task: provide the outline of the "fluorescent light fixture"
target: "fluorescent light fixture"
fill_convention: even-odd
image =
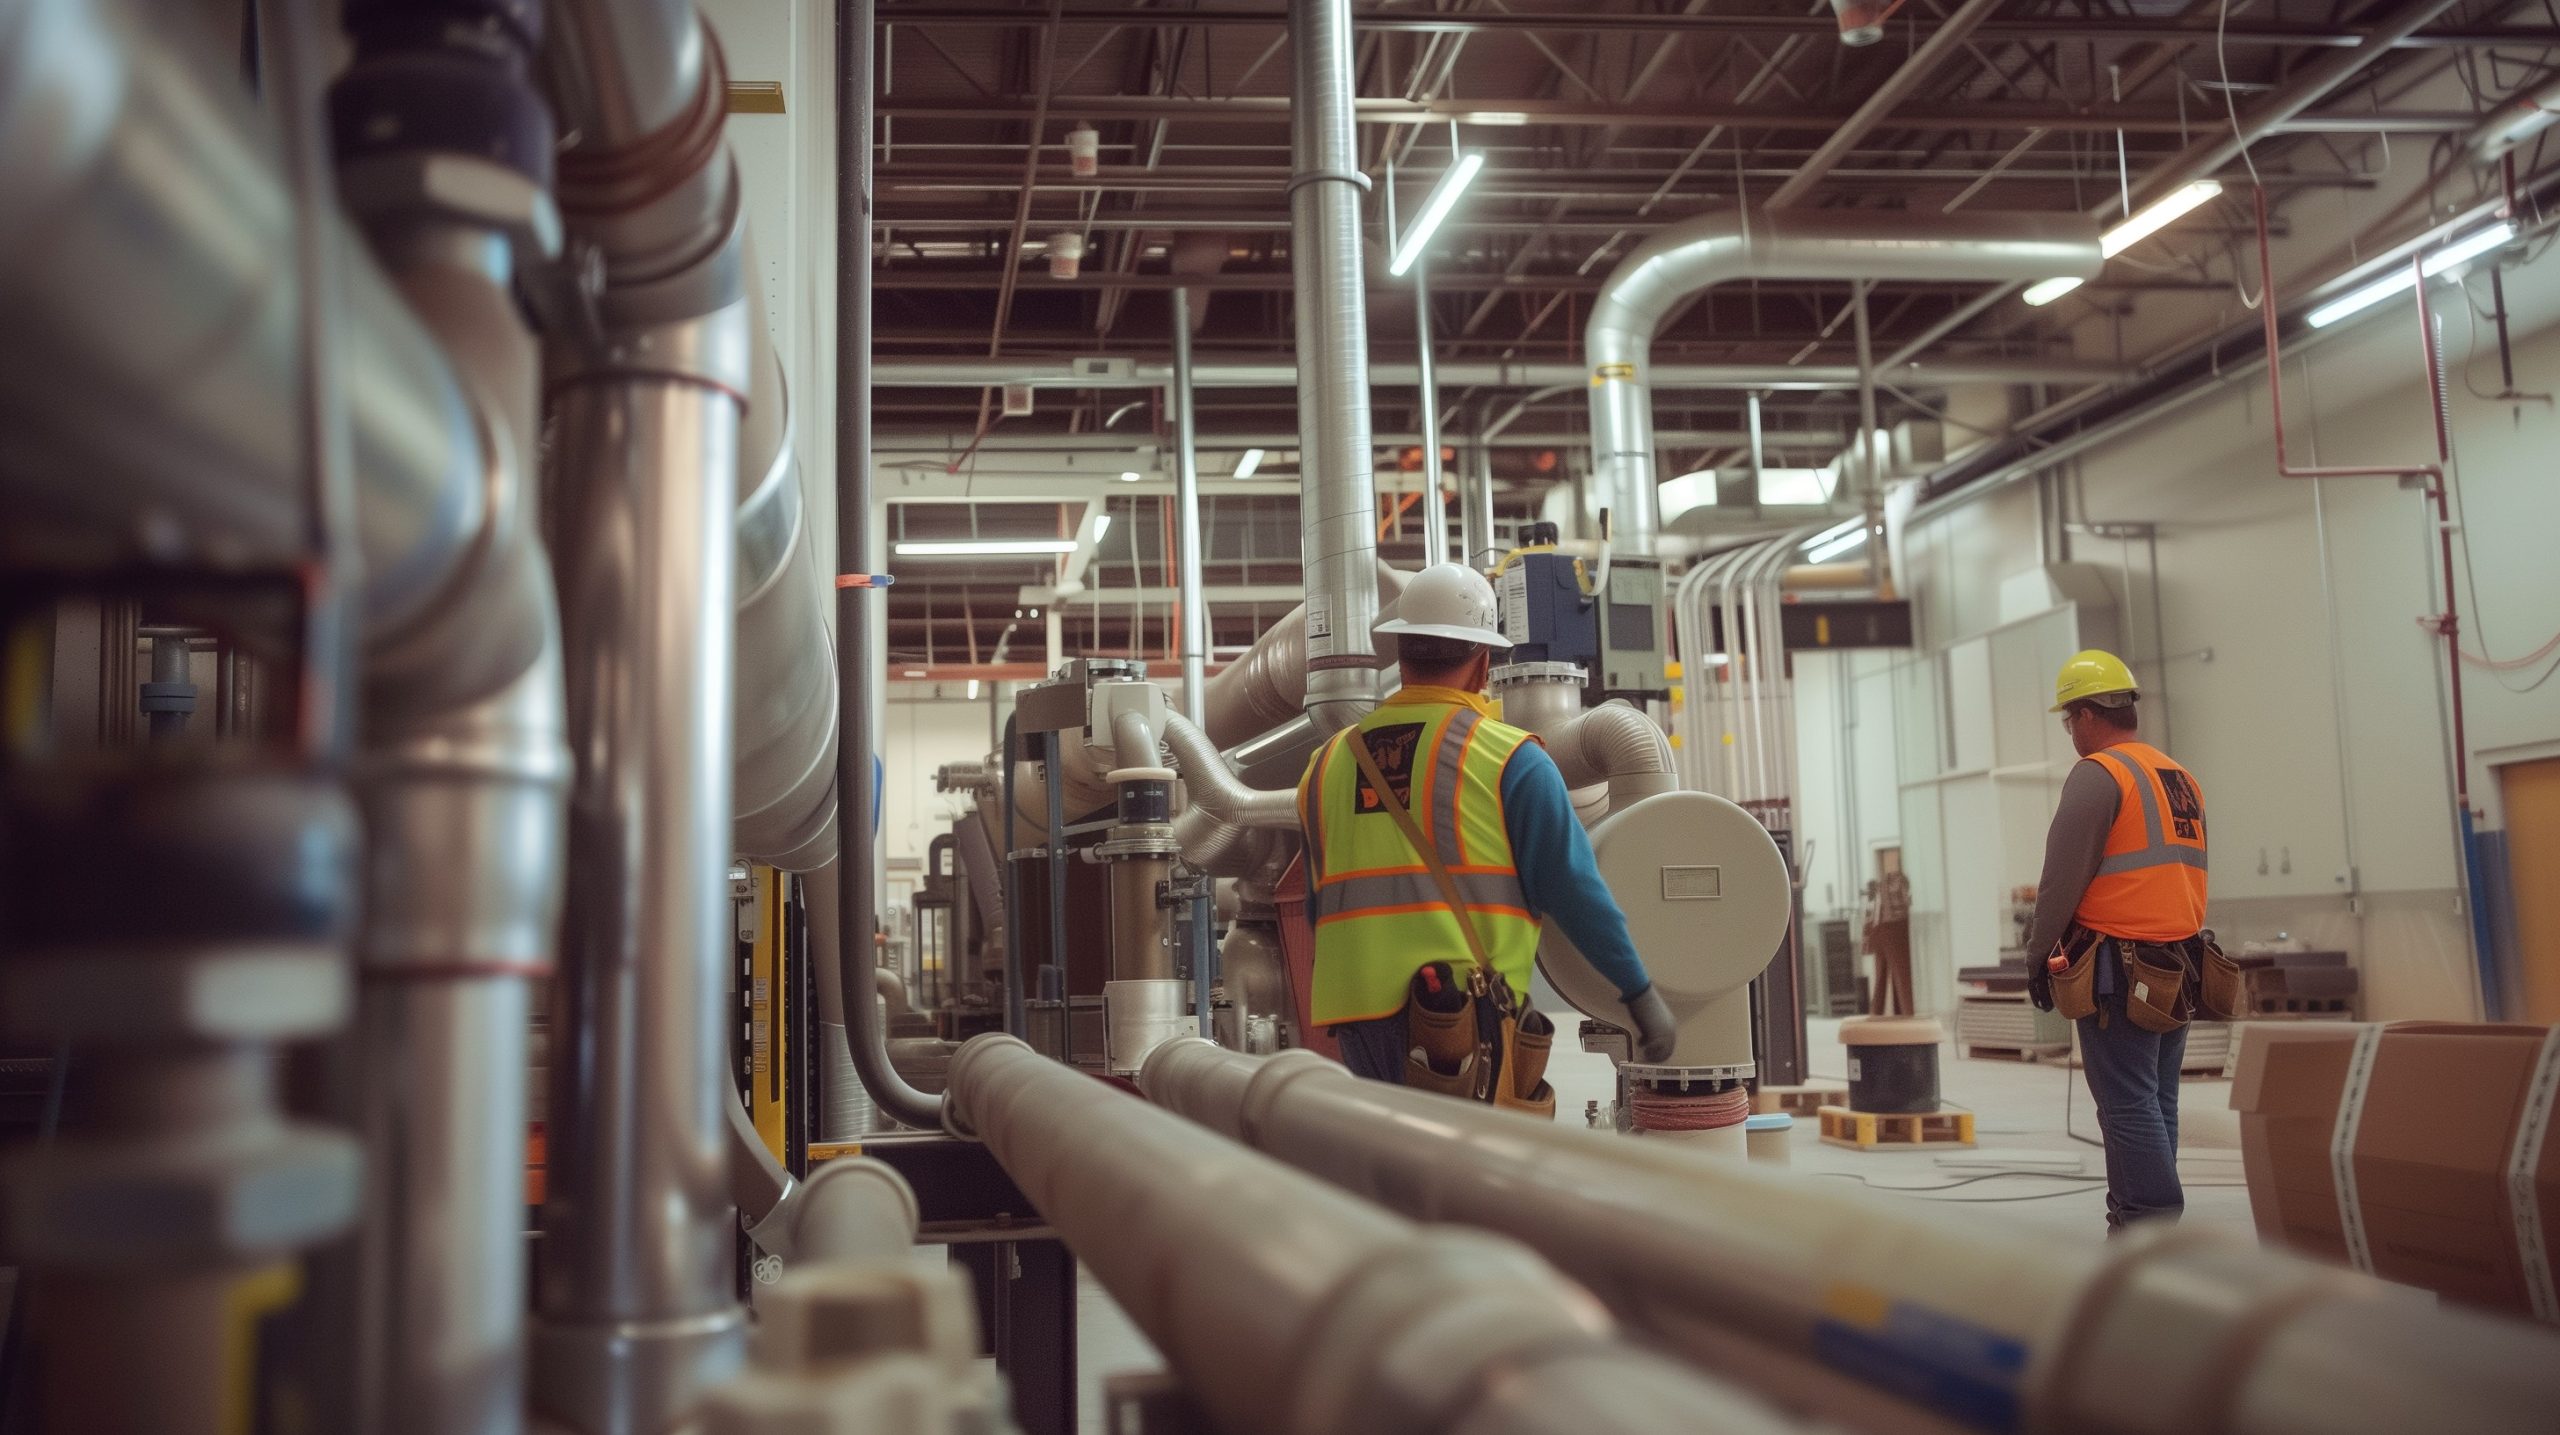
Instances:
[[[1483,166],[1484,160],[1481,152],[1469,151],[1460,154],[1453,165],[1443,173],[1396,249],[1389,268],[1390,277],[1401,277],[1407,272]]]
[[[1815,549],[1856,533],[1864,523],[1863,514],[1850,518],[1809,538],[1802,546],[1806,550]]]
[[[1817,546],[1810,546],[1807,553],[1808,562],[1816,564],[1825,563],[1849,553],[1865,545],[1870,538],[1870,531],[1861,520],[1852,520],[1852,530]]]
[[[2104,234],[2101,241],[2102,255],[2112,258],[2219,195],[2223,187],[2219,181],[2207,179],[2189,183],[2136,213]]]
[[[981,689],[980,680],[971,679],[967,681],[966,694],[967,699],[973,701],[980,697]]]
[[[1072,552],[1077,547],[1073,539],[991,539],[987,540],[933,540],[899,541],[893,547],[897,555],[910,557],[1059,555]]]
[[[1265,450],[1261,448],[1248,448],[1238,459],[1232,476],[1239,480],[1251,478],[1266,455]]]
[[[1106,514],[1096,516],[1094,523],[1093,541],[1098,545],[1107,533],[1113,522],[1113,516]]]
[[[2027,305],[2041,307],[2082,286],[2083,280],[2070,277],[2058,277],[2038,282],[2025,290],[2022,296]]]
[[[1119,476],[1120,481],[1133,483],[1140,481],[1141,475],[1138,471],[1123,471]]]
[[[2414,279],[2404,266],[2387,277],[2373,282],[2310,312],[2306,321],[2312,328],[2322,328],[2357,313],[2412,287]],[[2422,262],[2421,273],[2430,278],[2515,238],[2512,224],[2499,222],[2453,243]]]
[[[1487,110],[1469,112],[1466,117],[1466,123],[1486,125],[1525,126],[1531,121],[1528,112]]]

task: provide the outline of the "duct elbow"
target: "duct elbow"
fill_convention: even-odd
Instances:
[[[1648,716],[1630,705],[1613,702],[1586,712],[1577,724],[1587,762],[1606,780],[1611,810],[1620,811],[1642,799],[1676,789],[1678,784],[1667,735]]]

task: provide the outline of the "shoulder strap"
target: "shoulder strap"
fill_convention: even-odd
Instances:
[[[1401,800],[1395,794],[1366,743],[1364,733],[1355,727],[1346,734],[1346,743],[1385,808],[1430,871],[1445,903],[1455,916],[1464,939],[1479,970],[1490,980],[1496,972],[1454,879]]]

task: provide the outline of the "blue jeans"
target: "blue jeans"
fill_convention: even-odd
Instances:
[[[2179,1077],[2187,1035],[2185,1028],[2162,1036],[2138,1027],[2126,1017],[2124,995],[2112,992],[2099,998],[2100,1013],[2078,1021],[2084,1067],[2102,1130],[2108,1187],[2107,1216],[2111,1234],[2138,1220],[2177,1220],[2185,1205],[2177,1168]]]
[[[1409,1052],[1407,1017],[1402,1009],[1391,1016],[1336,1024],[1329,1028],[1339,1045],[1343,1062],[1354,1075],[1401,1085]]]

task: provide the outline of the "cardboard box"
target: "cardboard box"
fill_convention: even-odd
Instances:
[[[2363,1229],[2364,1261],[2356,1259],[2335,1171],[2340,1105],[2367,1025],[2343,1023],[2246,1023],[2243,1030],[2231,1103],[2241,1116],[2244,1168],[2256,1224],[2262,1239],[2470,1304],[2560,1321],[2552,1254],[2560,1249],[2560,1131],[2553,1130],[2560,1047],[2541,1026],[2399,1023],[2377,1029],[2351,1145],[2355,1212]],[[2510,1190],[2510,1166],[2521,1140],[2538,1132],[2542,1145],[2526,1191]],[[2538,1279],[2527,1273],[2527,1250],[2535,1251]]]

